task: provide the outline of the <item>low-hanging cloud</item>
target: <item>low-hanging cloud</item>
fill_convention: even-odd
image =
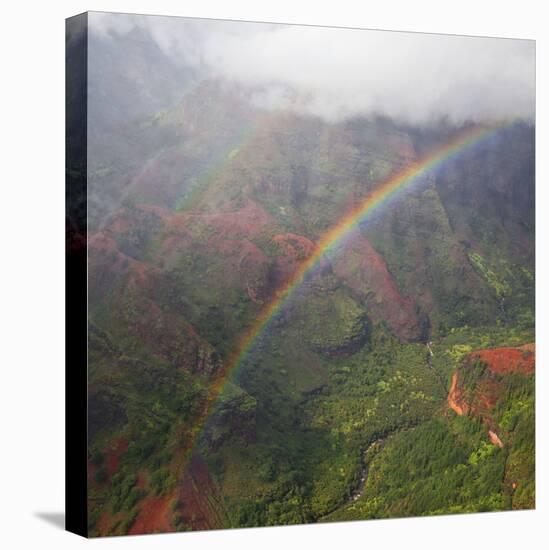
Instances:
[[[535,45],[534,41],[303,26],[96,13],[90,15],[90,29],[106,36],[113,34],[123,35],[136,27],[146,29],[164,52],[180,62],[199,69],[204,76],[222,78],[250,91],[252,99],[262,107],[272,109],[292,109],[334,120],[356,116],[383,115],[413,123],[423,123],[445,117],[455,122],[518,118],[533,121],[535,110]]]

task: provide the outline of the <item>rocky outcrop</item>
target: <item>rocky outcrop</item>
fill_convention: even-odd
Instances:
[[[179,315],[163,310],[153,300],[143,297],[117,313],[125,324],[137,338],[147,346],[153,353],[175,366],[191,372],[202,374],[209,377],[215,374],[221,366],[221,360],[218,354],[212,346],[197,334],[192,325]]]
[[[385,321],[401,341],[420,341],[426,338],[428,327],[428,320],[426,316],[422,315],[417,305],[410,299],[402,295],[397,288],[395,281],[382,257],[375,250],[367,238],[357,230],[349,239],[341,253],[337,254],[333,261],[333,268],[335,273],[344,280],[346,284],[365,300],[370,316],[374,321]]]
[[[312,255],[315,251],[315,244],[306,237],[292,233],[287,233],[283,234],[278,234],[273,237],[272,242],[276,244],[278,253],[275,259],[273,272],[275,286],[280,286],[290,279],[296,271],[301,263]]]
[[[328,357],[338,357],[351,355],[355,353],[367,344],[370,338],[370,333],[368,317],[364,314],[359,313],[353,316],[349,316],[346,321],[346,328],[345,333],[334,333],[319,330],[313,337],[311,342],[313,349]]]
[[[353,354],[363,347],[369,342],[371,334],[371,325],[366,308],[331,270],[329,262],[325,267],[321,266],[302,287],[299,291],[299,299],[290,304],[287,320],[288,326],[293,327],[298,331],[303,342],[309,345],[311,349],[328,357],[335,357]]]
[[[256,415],[257,401],[241,387],[230,382],[226,385],[219,398],[203,432],[203,443],[212,448],[216,449],[227,439],[239,437],[249,441],[255,440],[256,434]]]

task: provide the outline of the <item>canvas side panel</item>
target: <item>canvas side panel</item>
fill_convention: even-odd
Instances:
[[[82,536],[87,536],[88,530],[87,496],[87,93],[88,17],[86,13],[66,19],[66,368],[66,491],[66,529]]]

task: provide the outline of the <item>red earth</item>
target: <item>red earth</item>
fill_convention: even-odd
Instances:
[[[181,481],[179,492],[179,504],[178,509],[185,523],[192,526],[193,530],[221,528],[226,524],[226,512],[216,486],[204,462],[199,456],[194,455],[190,464]]]
[[[278,234],[274,236],[272,240],[278,247],[282,254],[276,257],[276,277],[275,286],[282,286],[289,280],[297,270],[300,264],[315,252],[315,244],[307,238],[293,233],[287,233],[285,234]]]
[[[140,504],[140,511],[135,521],[129,531],[129,534],[143,534],[159,532],[167,532],[174,531],[171,521],[173,514],[171,504],[176,495],[172,493],[162,497],[148,496],[143,499]]]
[[[461,395],[457,389],[458,375],[456,371],[452,376],[451,382],[451,386],[448,394],[447,401],[449,406],[454,412],[460,416],[464,415],[465,411],[462,403],[461,402]]]
[[[518,373],[526,375],[532,374],[535,369],[535,343],[531,343],[520,347],[506,347],[482,350],[474,352],[468,357],[474,358],[478,358],[488,365],[491,372],[498,374]]]
[[[105,462],[108,475],[111,477],[115,474],[118,468],[119,461],[121,457],[126,451],[128,447],[128,441],[125,437],[120,437],[115,439],[108,451],[106,453],[106,457]]]
[[[188,253],[189,249],[204,247],[221,255],[228,273],[239,273],[240,284],[253,302],[262,303],[268,300],[273,290],[285,284],[293,275],[302,263],[315,252],[315,244],[304,236],[292,233],[276,233],[277,221],[260,205],[250,199],[243,204],[213,213],[188,213],[176,212],[157,206],[140,205],[138,208],[157,219],[162,228],[162,240],[156,260],[149,264],[142,263],[121,252],[113,237],[132,230],[134,223],[123,209],[113,214],[105,228],[91,238],[90,257],[102,282],[112,277],[128,275],[127,281],[148,290],[165,263],[175,256]],[[422,324],[417,307],[413,300],[401,294],[385,262],[366,237],[358,232],[347,242],[344,253],[333,258],[333,269],[353,290],[364,295],[374,321],[385,320],[402,341],[419,340],[422,335]],[[273,264],[254,240],[266,238],[279,248]],[[109,274],[101,272],[103,257],[109,257]]]
[[[484,423],[489,427],[488,435],[493,444],[502,447],[504,444],[496,432],[494,423],[491,417],[491,413],[501,396],[502,384],[498,377],[515,373],[527,376],[533,374],[535,369],[535,344],[531,343],[518,347],[505,347],[480,350],[472,352],[465,357],[461,367],[452,375],[451,386],[447,398],[448,407],[459,415],[473,415],[481,418]],[[488,369],[477,382],[473,394],[466,399],[461,388],[459,374],[461,369],[467,369],[475,359],[479,359],[487,365]]]
[[[226,525],[226,513],[216,487],[205,464],[199,456],[195,455],[191,460],[176,490],[163,497],[147,496],[140,504],[140,511],[128,534],[142,534],[175,531],[172,520],[176,512],[180,513],[185,525],[191,526],[193,530],[199,530],[220,528]]]
[[[118,437],[113,440],[109,446],[104,452],[105,457],[104,461],[109,480],[116,473],[120,459],[126,451],[128,447],[128,442],[126,438],[122,437]],[[97,467],[88,459],[88,483],[95,483],[94,478],[95,472],[97,471]]]
[[[384,260],[374,248],[366,237],[356,231],[346,246],[345,253],[338,256],[334,261],[333,267],[336,274],[344,280],[350,288],[361,294],[365,294],[371,314],[376,320],[385,320],[394,332],[401,340],[405,341],[418,339],[421,334],[421,325],[417,309],[413,301],[399,292],[395,281]]]

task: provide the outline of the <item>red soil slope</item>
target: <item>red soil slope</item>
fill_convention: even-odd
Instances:
[[[312,241],[305,237],[291,233],[278,234],[273,237],[272,241],[277,245],[280,252],[283,252],[276,259],[274,279],[275,277],[274,286],[281,286],[292,277],[301,263],[314,253],[315,249],[315,245]]]
[[[457,388],[458,378],[458,374],[456,371],[452,376],[451,382],[451,386],[448,394],[447,401],[449,406],[454,412],[460,416],[462,416],[466,413],[462,404],[461,395]]]
[[[345,248],[345,252],[336,258],[333,265],[335,273],[343,279],[353,290],[364,295],[372,317],[376,320],[385,320],[397,336],[404,341],[416,340],[421,337],[422,327],[418,312],[414,302],[400,293],[393,277],[390,273],[384,260],[373,247],[367,238],[357,232],[349,241]]]
[[[500,398],[503,387],[500,376],[517,373],[526,376],[532,375],[535,370],[535,344],[531,343],[520,347],[505,347],[481,350],[470,353],[464,359],[461,367],[453,374],[450,388],[447,399],[448,406],[458,415],[471,415],[479,417],[489,428],[488,434],[492,443],[501,447],[505,445],[496,432],[496,427],[491,417],[491,413]],[[487,365],[487,369],[477,382],[473,392],[466,393],[460,384],[461,380],[460,376],[461,370],[469,368],[478,358]]]
[[[535,368],[535,344],[531,343],[523,346],[514,348],[506,347],[482,350],[474,352],[469,356],[472,358],[478,358],[488,365],[491,372],[498,374],[518,373],[526,375],[533,373]]]
[[[164,497],[147,496],[140,505],[140,511],[130,530],[130,534],[141,534],[173,531],[178,529],[174,525],[173,519],[175,514],[180,514],[183,521],[182,525],[191,526],[193,530],[201,530],[219,528],[226,526],[227,522],[225,509],[214,482],[210,475],[206,466],[200,457],[195,455],[192,459],[182,478],[178,488]]]
[[[171,507],[171,503],[174,498],[175,494],[170,494],[162,497],[148,496],[140,503],[140,511],[128,534],[143,534],[174,531],[171,521],[173,513]]]
[[[118,469],[119,462],[122,456],[126,451],[128,447],[128,442],[126,438],[122,437],[119,437],[114,439],[104,451],[104,463],[106,471],[108,475],[108,479],[109,481]],[[88,458],[88,482],[91,486],[96,483],[94,477],[98,467],[96,466]]]
[[[120,459],[126,451],[128,447],[128,439],[121,437],[115,440],[106,453],[106,458],[105,462],[108,475],[111,477],[116,473]]]
[[[185,524],[192,526],[193,530],[221,528],[227,526],[227,517],[222,498],[206,466],[200,457],[195,455],[192,459],[189,467],[183,476],[179,491],[178,510],[182,517]]]

